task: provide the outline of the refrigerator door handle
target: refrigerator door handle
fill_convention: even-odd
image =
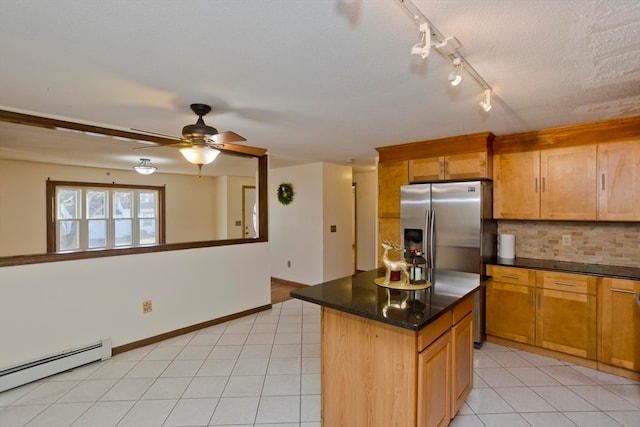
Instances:
[[[435,237],[434,233],[435,227],[435,211],[431,210],[429,212],[428,236],[429,254],[429,268],[435,268]]]

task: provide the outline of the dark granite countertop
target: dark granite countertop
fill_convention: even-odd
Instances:
[[[544,270],[582,274],[597,276],[618,278],[632,280],[640,280],[640,268],[612,266],[610,265],[590,264],[527,258],[517,258],[513,259],[495,258],[488,264]]]
[[[410,291],[389,289],[375,284],[374,279],[384,276],[385,269],[376,269],[312,286],[305,287],[291,292],[292,297],[341,311],[412,330],[420,330],[438,318],[441,314],[454,307],[457,303],[483,286],[489,278],[481,275],[447,270],[432,270],[429,275],[433,285],[425,290]]]

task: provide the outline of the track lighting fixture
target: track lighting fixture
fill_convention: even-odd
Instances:
[[[149,175],[154,173],[157,169],[157,167],[152,164],[149,159],[144,158],[140,158],[141,163],[133,167],[134,170],[140,174],[145,175]]]
[[[411,52],[412,55],[420,55],[424,60],[429,56],[431,44],[431,35],[429,30],[429,26],[426,22],[420,25],[420,41],[412,47]]]
[[[396,0],[406,11],[414,23],[419,26],[421,39],[411,50],[411,54],[420,55],[425,60],[429,54],[432,45],[440,55],[453,61],[453,70],[448,76],[448,80],[453,87],[457,86],[463,81],[462,68],[480,85],[483,90],[483,99],[479,104],[485,112],[491,111],[491,96],[492,88],[462,55],[459,50],[463,46],[458,39],[453,36],[445,37],[416,6],[411,0]]]
[[[485,89],[483,99],[479,104],[483,110],[483,111],[488,112],[490,111],[492,107],[491,102],[491,90],[489,89]]]
[[[460,58],[457,57],[453,59],[453,68],[452,72],[448,75],[448,79],[451,85],[451,86],[455,87],[459,85],[463,80],[462,73],[462,64]]]

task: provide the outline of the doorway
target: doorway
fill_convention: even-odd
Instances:
[[[353,274],[357,273],[358,269],[357,268],[357,214],[357,183],[353,182],[352,185],[352,270]]]
[[[243,238],[254,238],[258,237],[256,190],[256,186],[242,186],[242,193],[243,207],[242,222]]]

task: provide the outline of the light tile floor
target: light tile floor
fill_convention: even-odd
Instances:
[[[271,310],[248,316],[118,355],[107,361],[95,363],[5,392],[0,394],[0,427],[48,427],[167,426],[198,427],[207,426],[320,427],[320,307],[297,300],[275,304]],[[551,359],[485,342],[481,350],[475,352],[475,386],[465,404],[451,425],[455,427],[480,426],[586,426],[640,426],[640,383]]]

